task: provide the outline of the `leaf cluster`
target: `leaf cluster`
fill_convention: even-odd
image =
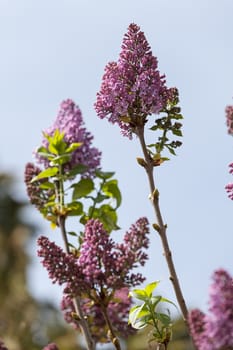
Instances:
[[[129,293],[130,296],[139,300],[141,303],[132,307],[129,314],[129,322],[133,328],[138,329],[142,329],[148,326],[152,326],[152,337],[149,341],[155,341],[161,344],[167,345],[170,340],[172,332],[172,323],[171,318],[169,312],[164,313],[158,310],[162,303],[168,303],[176,305],[168,299],[161,296],[160,295],[154,296],[153,293],[160,281],[156,281],[149,284],[143,289],[135,289]]]
[[[54,227],[58,222],[58,216],[68,217],[69,216],[76,216],[80,217],[80,223],[85,224],[90,219],[97,218],[102,222],[105,229],[110,232],[119,228],[117,224],[117,209],[121,203],[121,193],[118,186],[118,181],[113,178],[115,172],[105,172],[97,169],[95,175],[94,179],[85,177],[86,166],[80,164],[70,169],[64,165],[70,161],[72,154],[82,143],[73,143],[69,145],[64,141],[64,134],[56,129],[52,136],[45,134],[48,144],[47,148],[43,146],[38,149],[38,155],[48,160],[49,166],[33,178],[31,182],[38,186],[42,195],[43,193],[44,205],[39,209],[43,216],[51,222]],[[64,186],[68,179],[71,183],[65,191]],[[71,200],[65,202],[65,198],[71,198]],[[82,200],[85,200],[85,206]]]
[[[182,125],[180,122],[183,118],[180,107],[177,106],[179,101],[178,96],[172,101],[169,101],[166,107],[161,111],[165,115],[156,119],[154,125],[149,130],[156,131],[161,131],[162,135],[158,137],[158,141],[152,144],[147,145],[148,151],[152,158],[155,162],[155,166],[161,164],[158,164],[158,159],[160,159],[160,163],[166,160],[169,160],[169,158],[161,157],[161,153],[166,149],[168,150],[171,155],[176,155],[176,149],[182,145],[182,142],[178,140],[170,140],[170,135],[182,137],[182,133],[181,129]]]

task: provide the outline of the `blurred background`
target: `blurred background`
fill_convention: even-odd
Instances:
[[[221,267],[233,273],[232,254],[233,237],[232,232],[232,203],[227,197],[224,188],[232,179],[228,172],[228,165],[233,159],[232,149],[233,141],[227,134],[224,111],[227,104],[232,104],[233,88],[233,47],[232,42],[233,24],[232,20],[233,2],[229,0],[175,0],[133,0],[106,1],[56,0],[34,2],[27,0],[0,0],[0,92],[1,114],[0,163],[1,180],[0,207],[0,296],[0,336],[5,338],[10,350],[38,349],[49,340],[57,341],[62,350],[66,348],[69,336],[69,350],[76,341],[76,337],[70,329],[65,328],[57,310],[60,302],[61,290],[52,285],[36,256],[36,239],[39,234],[46,234],[59,243],[59,237],[33,208],[28,207],[23,177],[25,163],[33,159],[33,152],[41,140],[41,132],[53,123],[62,100],[70,97],[80,106],[87,127],[95,136],[94,144],[102,151],[102,166],[105,171],[116,171],[124,202],[119,211],[119,225],[123,229],[114,236],[120,240],[122,235],[137,218],[145,215],[154,223],[153,212],[148,199],[149,190],[143,169],[137,165],[135,158],[141,154],[137,140],[130,141],[122,137],[118,128],[98,119],[93,107],[106,62],[117,60],[123,36],[131,22],[138,24],[145,33],[154,54],[158,57],[160,72],[166,74],[168,86],[176,86],[180,92],[180,104],[184,116],[183,145],[178,151],[179,155],[156,170],[156,180],[161,196],[161,208],[168,227],[168,236],[182,287],[188,306],[208,310],[208,288],[213,271]],[[161,280],[161,293],[170,299],[175,300],[159,239],[153,231],[151,235],[150,259],[143,271],[148,281]],[[177,334],[177,339],[185,339],[185,332],[182,328]],[[128,348],[137,350],[135,343]],[[179,314],[174,310],[174,317],[179,318]]]

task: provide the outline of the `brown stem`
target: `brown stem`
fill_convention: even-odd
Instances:
[[[86,341],[87,349],[90,350],[95,350],[95,343],[93,339],[92,338],[90,330],[81,306],[81,302],[80,298],[76,296],[76,297],[72,299],[75,310],[78,320],[81,331]],[[64,243],[66,253],[70,255],[70,250],[67,237],[65,225],[65,217],[63,216],[58,216],[58,222],[62,235]]]
[[[142,149],[145,159],[145,164],[144,166],[147,173],[151,193],[151,197],[152,203],[157,220],[158,228],[157,230],[160,236],[162,243],[170,275],[170,279],[173,285],[177,300],[179,305],[185,322],[187,323],[187,319],[188,311],[181,289],[175,267],[173,262],[172,253],[170,249],[167,237],[166,230],[166,225],[164,224],[160,209],[159,202],[159,196],[157,191],[156,191],[153,174],[153,169],[154,167],[152,163],[151,158],[147,150],[144,135],[144,126],[139,126],[137,129],[137,134],[139,138]]]
[[[111,321],[109,319],[106,308],[104,305],[101,305],[101,310],[104,318],[109,330],[109,336],[116,350],[121,350],[121,348],[119,340],[115,334],[115,333],[112,326]]]

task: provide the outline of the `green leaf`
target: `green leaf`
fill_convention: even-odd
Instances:
[[[144,290],[148,297],[151,297],[153,292],[157,287],[159,285],[160,281],[157,281],[153,282],[147,285],[146,286],[144,289]]]
[[[65,152],[67,153],[71,153],[75,151],[77,149],[83,144],[81,143],[73,143],[67,148],[66,148]]]
[[[137,305],[132,307],[129,312],[129,318],[128,323],[133,325],[137,319],[138,317],[138,315],[143,308],[144,306],[144,304],[140,305]],[[130,293],[129,294],[130,296]]]
[[[154,311],[161,300],[162,298],[162,297],[158,295],[156,296],[152,296],[151,299],[151,303],[153,306]]]
[[[145,327],[149,324],[152,319],[149,311],[145,306],[144,302],[143,304],[139,306],[135,306],[132,308],[131,309],[129,315],[129,319],[128,323],[131,324],[132,327],[136,329],[141,329]]]
[[[73,231],[69,231],[66,233],[72,236],[78,236],[76,232]]]
[[[115,210],[109,205],[107,204],[105,204],[100,207],[101,208],[95,208],[93,211],[93,207],[90,207],[89,210],[89,218],[98,218],[103,224],[105,230],[110,233],[112,230],[116,230],[120,228],[117,225],[117,214]]]
[[[100,192],[95,199],[96,204],[97,203],[100,203],[107,199],[109,199],[109,196],[101,194]]]
[[[169,151],[172,155],[176,155],[175,151],[174,150],[171,146],[167,145],[165,145]]]
[[[94,184],[92,180],[89,178],[85,179],[81,179],[77,184],[73,184],[72,187],[74,187],[74,189],[72,199],[75,200],[79,198],[84,197],[90,193],[94,188]]]
[[[100,178],[104,180],[106,180],[112,177],[115,173],[116,172],[105,172],[98,170],[96,171],[96,175],[99,179]]]
[[[162,313],[157,313],[155,314],[157,319],[164,325],[167,327],[171,324],[171,319],[169,315]]]
[[[83,212],[83,204],[80,202],[72,202],[67,205],[68,213],[69,216],[77,216],[82,214]]]
[[[53,185],[55,184],[47,181],[42,183],[41,183],[39,187],[40,187],[40,189],[48,190],[52,189],[50,190],[54,190],[55,186]]]
[[[175,120],[183,119],[183,115],[181,114],[173,114],[171,118],[172,119],[177,119]]]
[[[148,296],[146,292],[144,291],[146,290],[140,289],[135,289],[131,291],[130,291],[129,295],[134,298],[144,301],[144,302],[148,300]]]
[[[166,298],[162,297],[161,298],[161,302],[164,302],[169,303],[176,307],[177,308],[176,304],[174,303],[170,300]]]
[[[118,186],[118,181],[116,180],[110,180],[105,183],[102,188],[103,193],[109,196],[114,198],[116,201],[116,208],[118,208],[120,206],[122,198],[121,197],[121,193]]]
[[[72,177],[78,175],[76,174],[81,174],[85,172],[86,171],[88,167],[84,165],[80,164],[76,166],[70,170],[68,175]]]
[[[159,128],[158,125],[155,125],[150,128],[149,129],[153,131],[157,130]]]
[[[59,155],[55,157],[52,158],[54,159],[51,159],[51,163],[54,164],[62,165],[70,161],[71,155],[69,154],[61,154],[63,155]]]
[[[41,179],[47,178],[55,176],[58,172],[58,167],[50,167],[41,172],[35,177],[31,180],[32,183]]]
[[[173,129],[172,132],[174,135],[182,137],[183,135],[182,136],[182,131],[179,129]]]

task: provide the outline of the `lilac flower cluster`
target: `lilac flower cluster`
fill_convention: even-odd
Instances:
[[[144,253],[144,249],[148,248],[149,240],[147,236],[149,232],[148,221],[145,217],[139,219],[124,236],[124,242],[121,244],[115,244],[103,227],[102,223],[98,220],[91,220],[86,224],[84,238],[80,253],[79,262],[83,269],[83,272],[88,282],[92,284],[93,288],[96,286],[101,286],[101,288],[110,288],[114,290],[122,288],[127,285],[134,286],[143,282],[145,280],[140,273],[136,274],[130,273],[133,268],[144,264],[148,256]]]
[[[96,317],[97,313],[101,313],[101,302],[107,307],[108,314],[114,322],[114,326],[115,330],[123,333],[129,330],[127,326],[126,316],[130,306],[130,301],[126,298],[129,286],[134,286],[144,281],[142,274],[135,274],[131,272],[132,269],[144,264],[147,258],[144,249],[148,248],[149,242],[148,236],[149,230],[148,220],[144,217],[136,222],[125,235],[123,243],[115,243],[104,229],[102,223],[98,220],[89,220],[85,226],[83,241],[77,257],[72,254],[66,254],[62,249],[45,237],[39,237],[38,242],[39,248],[38,255],[43,258],[42,262],[48,271],[50,277],[54,283],[65,284],[64,295],[62,302],[62,309],[65,313],[65,318],[68,323],[71,323],[78,328],[78,323],[72,316],[74,309],[72,302],[72,297],[77,295],[82,296],[83,308],[90,320],[93,330],[98,328],[96,323],[100,323],[103,330],[105,323],[103,316]],[[96,337],[99,337],[99,333],[97,332]]]
[[[74,295],[80,295],[83,290],[85,289],[86,285],[84,284],[82,271],[80,267],[77,263],[77,261],[73,254],[68,254],[63,251],[61,247],[57,246],[54,242],[50,242],[48,238],[44,236],[40,236],[37,242],[39,247],[38,252],[38,256],[42,258],[42,262],[43,266],[47,269],[49,276],[53,283],[58,283],[59,285],[66,284],[66,290],[69,294]]]
[[[233,279],[225,270],[221,269],[215,272],[213,276],[213,282],[210,289],[209,315],[206,315],[197,309],[191,311],[189,315],[189,324],[192,336],[199,350],[227,350],[233,349]]]
[[[50,136],[57,130],[64,133],[64,139],[69,145],[72,143],[83,143],[80,147],[73,152],[71,159],[66,165],[66,168],[71,169],[77,165],[81,164],[87,166],[87,171],[85,172],[85,176],[93,176],[95,170],[99,167],[100,163],[100,158],[101,154],[99,150],[91,145],[93,138],[92,134],[86,130],[80,109],[71,99],[67,99],[62,102],[56,119],[53,125],[43,132]],[[48,160],[41,156],[36,153],[37,160],[46,167],[48,167]],[[48,141],[45,137],[42,142],[43,147],[48,147]]]
[[[227,194],[228,192],[228,196],[232,201],[233,199],[233,183],[228,183],[225,187]],[[232,174],[233,174],[233,163],[232,163],[230,164],[229,165],[229,169],[230,167],[229,173]]]
[[[149,226],[148,221],[145,217],[139,219],[130,229],[125,235],[123,243],[117,244],[110,238],[108,233],[104,230],[103,225],[99,220],[90,220],[86,223],[83,241],[78,258],[71,254],[67,254],[58,246],[54,242],[50,242],[47,237],[41,236],[38,240],[39,249],[38,256],[43,258],[42,262],[44,266],[48,271],[50,277],[54,283],[67,284],[67,294],[77,295],[84,291],[94,289],[99,291],[104,288],[112,290],[120,289],[128,285],[134,286],[144,281],[143,275],[130,273],[132,269],[140,265],[144,265],[147,256],[144,252],[144,249],[148,248],[149,240],[147,236],[149,232]]]
[[[233,106],[231,105],[230,105],[226,107],[225,111],[226,115],[226,120],[227,118],[226,122],[228,130],[228,133],[231,135],[233,135]]]
[[[151,49],[146,39],[144,34],[136,24],[130,24],[128,30],[123,39],[122,50],[119,57],[118,62],[111,62],[106,66],[100,91],[97,94],[97,99],[95,105],[96,112],[101,119],[109,115],[108,120],[113,123],[118,123],[124,136],[132,137],[132,133],[137,125],[143,125],[146,121],[146,117],[152,114],[156,114],[163,110],[167,104],[168,100],[173,99],[173,89],[168,89],[165,84],[165,76],[160,74],[158,70],[158,65],[157,58],[152,55]]]

